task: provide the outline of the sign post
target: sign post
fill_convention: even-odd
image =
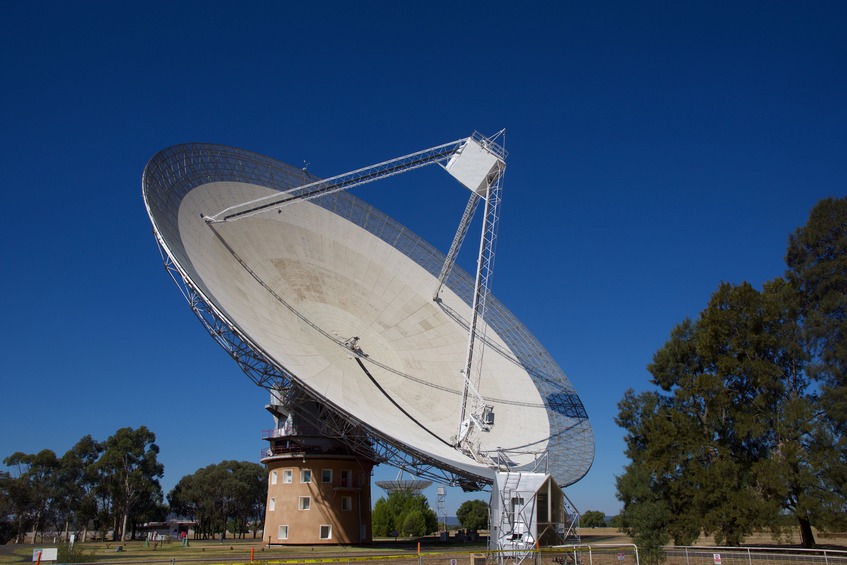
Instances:
[[[43,561],[56,561],[58,557],[58,548],[34,548],[33,551],[32,561],[39,565]]]

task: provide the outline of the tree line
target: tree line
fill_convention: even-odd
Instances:
[[[190,475],[184,476],[170,492],[168,498],[172,512],[197,522],[195,534],[205,539],[220,533],[222,540],[228,531],[243,538],[249,531],[255,539],[258,532],[263,526],[268,485],[266,467],[260,464],[229,460],[202,468]]]
[[[154,432],[142,425],[138,428],[121,428],[103,442],[86,435],[61,457],[48,448],[33,454],[17,452],[2,460],[8,471],[0,471],[0,545],[12,540],[20,544],[29,535],[34,543],[36,536],[45,532],[59,533],[66,540],[71,532],[84,541],[92,534],[99,538],[125,541],[134,537],[138,527],[144,523],[165,520],[170,512],[201,522],[198,531],[207,536],[219,531],[223,536],[227,530],[244,535],[251,526],[254,532],[261,527],[267,490],[265,466],[254,463],[227,461],[207,467],[183,478],[168,495],[170,506],[164,503],[160,481],[165,469],[158,459],[159,450]]]
[[[753,531],[769,529],[777,536],[786,531],[785,518],[790,515],[805,547],[815,547],[813,527],[823,531],[844,528],[847,498],[847,199],[829,198],[815,205],[806,224],[789,236],[785,274],[755,289],[750,283],[721,283],[697,319],[685,319],[672,330],[669,339],[654,355],[648,369],[654,389],[638,393],[630,389],[619,403],[616,423],[625,430],[626,454],[630,461],[617,481],[617,495],[623,504],[621,523],[649,559],[658,560],[659,547],[672,541],[680,546],[692,543],[703,531],[719,544],[738,545]]]
[[[426,496],[409,491],[400,490],[391,492],[387,498],[381,496],[374,505],[372,512],[372,528],[374,536],[421,536],[435,532],[438,528],[438,521],[435,513],[429,506]]]
[[[422,494],[401,490],[391,492],[387,497],[380,497],[375,503],[372,514],[373,535],[381,537],[414,536],[424,536],[438,531],[439,527],[446,528],[446,524],[439,525],[436,514],[429,505],[427,498]],[[462,503],[456,511],[456,516],[463,528],[470,530],[488,529],[489,519],[489,505],[481,500],[469,500]]]

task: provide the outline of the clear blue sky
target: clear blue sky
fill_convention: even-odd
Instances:
[[[206,334],[163,269],[141,198],[141,172],[150,156],[178,142],[206,141],[238,146],[298,165],[307,159],[314,174],[328,176],[468,135],[507,128],[508,163],[494,290],[550,351],[577,387],[595,429],[597,455],[591,472],[567,492],[579,508],[617,513],[614,478],[624,467],[622,432],[615,425],[616,405],[627,388],[649,389],[646,367],[675,324],[701,310],[720,281],[761,283],[783,273],[787,235],[803,223],[816,200],[847,194],[847,6],[845,2],[153,2],[4,2],[0,38],[0,188],[3,196],[0,355],[0,456],[49,448],[61,454],[86,433],[103,440],[120,427],[146,425],[158,435],[167,492],[183,475],[224,459],[258,460],[262,431],[273,424],[263,408],[266,398]],[[461,212],[419,190],[438,175],[430,170],[397,190],[377,188],[356,192],[444,248]],[[449,490],[448,514],[468,496]],[[379,469],[376,479],[394,477],[395,469]]]

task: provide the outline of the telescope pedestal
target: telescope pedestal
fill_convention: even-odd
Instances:
[[[276,427],[264,434],[271,445],[263,454],[262,461],[268,468],[268,498],[265,516],[265,537],[269,545],[334,544],[359,544],[372,542],[370,477],[375,461],[354,453],[345,443],[319,434],[319,427],[313,421],[314,407],[308,402],[285,406],[279,403],[279,396],[272,393],[272,403],[267,408],[274,415]]]

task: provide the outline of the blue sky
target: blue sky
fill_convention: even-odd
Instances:
[[[479,132],[490,134],[507,127],[508,164],[493,292],[529,327],[562,366],[582,398],[596,433],[596,459],[587,477],[567,491],[578,508],[617,513],[614,478],[624,467],[622,431],[612,422],[624,390],[650,388],[646,366],[682,318],[698,314],[720,281],[761,283],[782,274],[787,238],[820,198],[847,195],[847,4],[840,2],[230,2],[47,2],[6,2],[0,27],[0,186],[3,196],[0,355],[0,456],[49,448],[61,454],[86,433],[103,440],[120,427],[146,425],[158,435],[167,491],[185,474],[224,459],[258,460],[262,430],[273,425],[263,406],[267,398],[204,332],[162,267],[141,196],[141,172],[152,154],[175,143],[203,141],[243,147],[329,176]],[[436,170],[404,175],[399,182],[356,192],[444,249],[450,243],[465,198],[433,197],[428,186],[447,182]],[[448,514],[469,496],[448,490]],[[393,478],[395,469],[378,469],[375,479]]]

